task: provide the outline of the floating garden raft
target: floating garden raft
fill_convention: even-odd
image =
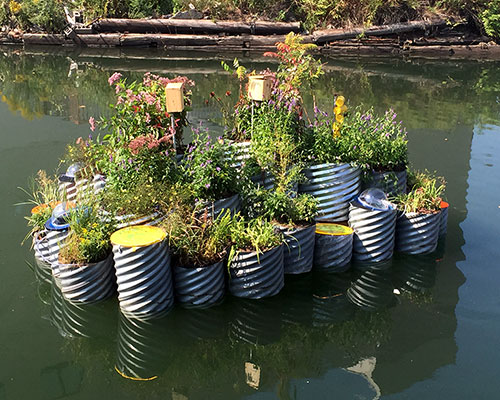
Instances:
[[[247,91],[243,83],[236,104],[231,104],[231,93],[210,93],[210,101],[222,107],[224,133],[209,132],[202,126],[192,127],[192,142],[184,144],[184,129],[189,126],[187,114],[192,103],[190,88],[195,84],[186,77],[166,78],[147,73],[141,82],[130,83],[116,72],[107,80],[117,98],[110,119],[88,120],[92,131],[102,127],[102,139],[80,139],[69,147],[64,159],[69,166],[64,174],[52,179],[40,173],[34,199],[36,206],[28,219],[32,229],[35,254],[43,280],[53,276],[66,301],[89,304],[117,294],[121,313],[130,319],[147,319],[165,315],[176,301],[184,307],[203,309],[222,303],[227,293],[246,299],[241,303],[243,311],[254,314],[259,300],[279,294],[286,283],[285,274],[293,274],[296,282],[319,271],[325,272],[328,281],[340,279],[353,260],[361,274],[352,287],[341,289],[341,300],[319,294],[303,304],[316,312],[318,325],[334,317],[327,312],[331,304],[349,311],[348,301],[368,309],[391,303],[392,294],[369,292],[371,282],[385,281],[393,252],[426,253],[435,251],[439,233],[446,233],[447,203],[442,202],[444,183],[429,173],[415,173],[408,165],[406,132],[393,110],[377,116],[372,110],[349,109],[343,96],[332,98],[333,114],[315,108],[308,111],[301,92],[321,74],[321,62],[308,55],[309,44],[302,43],[300,37],[291,33],[269,56],[279,59],[278,71],[254,75],[237,62],[222,67],[242,82],[252,80]],[[234,335],[252,341],[243,315],[234,328]],[[428,230],[412,217],[432,220]],[[381,177],[398,177],[387,187]],[[373,181],[373,170],[382,174]]]

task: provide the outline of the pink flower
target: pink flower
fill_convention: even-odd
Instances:
[[[149,123],[151,120],[150,114],[146,112],[145,115],[145,119],[146,123]]]
[[[143,96],[144,99],[147,104],[150,105],[154,104],[156,99],[155,96],[152,95],[148,93],[144,93]]]
[[[116,85],[115,90],[115,94],[118,94],[119,93],[121,89],[119,85]]]
[[[95,121],[94,117],[90,117],[89,120],[90,128],[92,132],[94,132],[96,127],[95,126]]]
[[[108,79],[108,82],[110,86],[114,84],[117,81],[121,79],[122,75],[120,73],[116,72]]]

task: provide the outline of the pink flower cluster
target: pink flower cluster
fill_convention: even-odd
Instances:
[[[147,148],[151,150],[159,147],[163,143],[168,143],[168,144],[172,143],[172,135],[166,135],[160,138],[161,139],[156,139],[153,135],[142,135],[130,141],[129,146],[128,146],[132,153],[136,155],[143,149]]]
[[[121,79],[122,75],[121,73],[115,72],[108,78],[108,82],[111,87],[115,82],[116,82]]]

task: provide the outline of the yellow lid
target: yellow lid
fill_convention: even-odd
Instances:
[[[130,248],[137,247],[145,247],[163,241],[166,237],[166,233],[162,228],[146,225],[141,225],[137,226],[132,226],[121,229],[113,233],[110,238],[112,244]]]
[[[331,223],[317,223],[316,226],[316,234],[332,235],[333,236],[349,235],[353,233],[353,232],[352,228],[343,225]]]

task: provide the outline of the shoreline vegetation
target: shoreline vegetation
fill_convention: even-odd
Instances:
[[[152,47],[170,50],[233,51],[264,51],[274,48],[276,43],[283,41],[285,34],[291,31],[301,34],[304,43],[317,44],[315,52],[323,54],[372,54],[473,57],[480,58],[500,58],[500,0],[444,0],[440,1],[396,0],[385,2],[374,0],[357,0],[342,2],[299,0],[281,0],[271,3],[260,0],[223,0],[219,1],[153,0],[144,1],[118,0],[111,3],[103,0],[79,0],[70,4],[60,0],[0,0],[0,45],[53,45],[78,47]]]

